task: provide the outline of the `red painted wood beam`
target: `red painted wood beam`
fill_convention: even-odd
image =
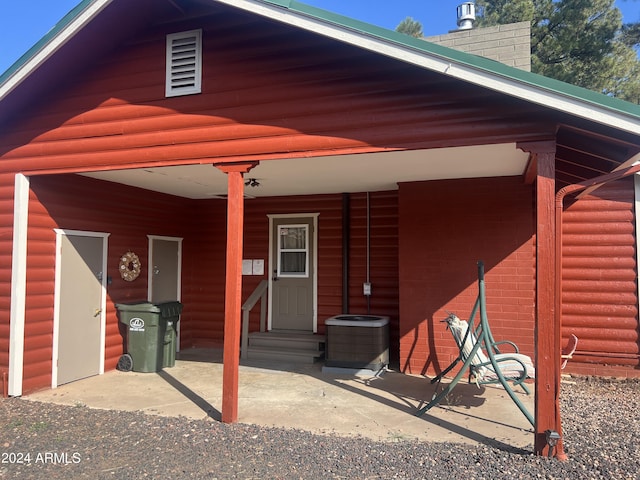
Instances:
[[[556,431],[561,437],[555,448],[555,457],[562,460],[567,458],[563,448],[560,403],[561,326],[556,317],[557,297],[561,294],[555,290],[557,272],[556,267],[557,259],[555,253],[555,237],[557,233],[555,227],[555,148],[551,151],[545,151],[537,153],[538,172],[536,184],[537,228],[537,274],[536,303],[537,307],[536,324],[536,390],[535,407],[536,411],[535,440],[534,446],[536,455],[548,454],[549,447],[545,433],[547,430]]]
[[[556,302],[555,281],[556,269],[555,246],[555,164],[556,146],[554,141],[536,143],[518,144],[519,148],[531,153],[537,167],[537,174],[535,179],[536,191],[536,271],[537,275],[536,284],[535,359],[536,372],[535,385],[535,432],[534,447],[535,453],[539,455],[548,454],[548,446],[545,431],[552,430],[562,434],[559,403],[560,385],[560,353],[561,349],[560,328],[556,323],[555,310]],[[555,448],[555,456],[561,459],[565,458],[561,440]]]
[[[256,161],[243,163],[215,164],[214,166],[228,175],[226,272],[223,371],[222,422],[227,423],[235,423],[238,419],[238,395],[239,373],[241,317],[242,273],[243,238],[244,204],[244,185],[243,174],[248,172],[257,165]]]

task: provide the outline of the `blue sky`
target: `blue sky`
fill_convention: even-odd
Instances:
[[[305,3],[393,30],[405,18],[409,16],[422,23],[425,35],[435,35],[445,33],[456,28],[456,7],[464,0],[303,0]],[[5,71],[23,54],[40,39],[67,13],[81,0],[0,0],[0,73]],[[640,0],[616,0],[616,5],[622,10],[624,22],[640,21]]]

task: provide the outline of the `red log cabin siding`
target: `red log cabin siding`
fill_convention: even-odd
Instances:
[[[513,99],[496,99],[494,92],[450,80],[445,83],[439,75],[289,27],[235,13],[141,31],[138,37],[106,56],[96,59],[96,64],[82,75],[73,76],[55,93],[13,122],[1,152],[4,170],[104,167],[110,165],[193,162],[198,160],[294,157],[334,153],[504,142],[539,138],[555,126],[540,116],[541,108]],[[164,99],[165,34],[203,27],[204,73],[202,94]]]
[[[0,211],[11,225],[14,173],[20,171],[115,168],[119,165],[177,164],[229,159],[294,157],[353,152],[536,140],[554,133],[557,124],[538,107],[432,73],[290,27],[262,20],[220,6],[215,16],[143,30],[126,45],[121,45],[110,55],[96,56],[97,63],[37,101],[0,134]],[[165,34],[203,27],[204,57],[203,94],[164,99]],[[219,292],[218,273],[223,263],[217,222],[199,226],[201,231],[214,236],[208,245],[206,236],[190,235],[200,248],[184,254],[195,270],[205,258],[208,274],[193,273],[193,282],[184,286],[183,297],[191,299],[209,291]],[[218,337],[222,329],[215,316],[221,307],[216,295],[211,295],[193,319],[195,331],[183,330],[183,341]],[[379,280],[373,277],[372,311],[392,311],[393,283],[389,257]],[[421,281],[429,273],[419,272],[416,280],[406,279],[407,326],[446,304],[428,306],[432,311],[420,312]],[[334,272],[321,279],[332,287],[322,291],[320,319],[334,313],[340,301]],[[0,288],[9,292],[10,228],[3,226],[0,248],[3,260]],[[189,202],[191,214],[224,215],[224,201],[215,206]],[[411,326],[401,333],[406,348],[422,349],[416,368],[430,356],[424,345],[407,343]],[[419,238],[403,264],[413,271],[412,256],[425,256]],[[454,263],[470,274],[468,285],[472,285],[475,269],[458,260],[461,252],[456,251]],[[420,226],[405,218],[403,227],[409,241]],[[9,308],[0,310],[0,330],[8,330]],[[380,282],[389,304],[377,304]],[[350,288],[359,292],[361,279],[353,279]],[[0,368],[8,350],[7,346],[0,348]],[[468,232],[464,223],[450,236]],[[110,238],[121,249],[131,247]],[[361,276],[357,260],[353,276]],[[468,255],[472,267],[478,255]],[[352,309],[363,306],[355,300]],[[491,269],[487,286],[491,290]],[[419,218],[427,213],[415,211]],[[204,280],[196,283],[199,274]]]
[[[145,300],[147,296],[147,278],[148,234],[182,236],[187,228],[183,221],[183,213],[188,210],[190,201],[133,188],[70,175],[45,177],[32,177],[29,216],[27,274],[27,293],[25,329],[24,374],[23,388],[25,393],[49,386],[51,381],[52,342],[55,260],[55,228],[106,232],[111,234],[108,240],[108,260],[107,275],[113,279],[107,290],[105,370],[113,369],[123,350],[123,339],[114,304],[120,302]],[[128,250],[136,252],[142,261],[142,273],[135,282],[124,282],[118,272],[119,257]],[[186,332],[190,322],[187,308],[183,319]]]
[[[401,184],[399,193],[400,275],[400,367],[404,372],[420,374],[439,372],[457,356],[457,349],[449,333],[440,321],[446,317],[446,310],[457,313],[461,318],[468,318],[477,297],[477,260],[485,261],[488,317],[496,340],[508,339],[517,343],[525,354],[534,355],[534,233],[532,187],[524,184],[520,177],[444,180]]]
[[[6,174],[0,174],[0,287],[0,375],[4,372],[8,372],[9,356],[10,319],[12,251],[13,245],[13,212],[14,204],[13,200],[14,188],[14,175]]]
[[[640,347],[638,333],[638,312],[636,246],[633,179],[625,179],[602,187],[583,199],[573,202],[565,199],[565,211],[563,217],[562,321],[563,335],[575,334],[579,337],[578,351],[566,368],[571,372],[589,374],[599,374],[598,364],[610,364],[637,368],[640,364]]]
[[[189,210],[185,212],[185,238],[183,242],[183,277],[182,298],[184,309],[189,315],[181,330],[181,347],[199,347],[222,346],[224,321],[225,262],[226,248],[226,200],[212,200],[190,201]]]
[[[534,140],[548,134],[555,124],[542,117],[540,107],[500,97],[498,102],[495,93],[463,83],[445,81],[438,75],[285,26],[261,20],[220,7],[219,16],[139,31],[139,35],[109,55],[96,56],[95,63],[25,109],[0,134],[0,173],[3,216],[12,224],[14,173],[65,168],[83,170],[116,168],[120,165],[155,165],[201,162],[225,159],[293,157],[395,149],[451,146],[463,144]],[[164,94],[165,34],[203,27],[204,57],[203,94],[165,99]],[[8,294],[11,251],[10,226],[0,240],[3,262],[2,286]],[[212,339],[218,336],[219,325],[210,319],[209,308],[202,307],[197,321]],[[334,312],[339,303],[333,290],[325,290],[319,318]],[[217,251],[211,254],[211,285],[218,281],[217,272],[220,267]],[[9,308],[0,311],[0,329],[9,330]],[[374,281],[373,303],[380,313],[387,308],[377,305],[378,280]],[[0,349],[0,366],[7,362],[8,344]],[[327,278],[327,285],[337,286],[336,280]],[[211,307],[218,307],[217,300],[210,297]],[[194,295],[203,287],[193,284]],[[393,281],[385,280],[391,289]]]

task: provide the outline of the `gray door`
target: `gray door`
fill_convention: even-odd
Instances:
[[[57,371],[57,384],[60,385],[91,376],[100,374],[102,348],[101,341],[103,286],[103,249],[106,239],[102,237],[74,235],[61,235],[60,239],[59,290],[60,294]]]
[[[181,239],[177,238],[159,237],[149,236],[150,261],[149,300],[153,303],[161,303],[171,301],[177,301],[181,300],[180,296],[181,290],[180,286],[181,278]],[[180,350],[180,331],[181,325],[178,321],[177,328],[176,352]]]
[[[272,234],[273,238],[272,267],[272,329],[309,332],[313,332],[314,304],[314,260],[313,229],[314,219],[310,217],[290,218],[274,218]]]
[[[180,268],[180,239],[171,239],[150,237],[151,261],[150,301],[153,303],[159,303],[180,300],[179,296]]]

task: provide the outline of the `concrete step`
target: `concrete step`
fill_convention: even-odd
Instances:
[[[317,349],[316,350],[305,348],[284,348],[265,346],[249,346],[246,357],[250,360],[259,360],[277,362],[293,363],[308,364],[312,364],[324,357],[324,351]]]
[[[258,347],[269,347],[274,349],[287,350],[291,349],[296,350],[323,351],[325,344],[325,335],[281,332],[254,332],[249,335],[249,348]]]

